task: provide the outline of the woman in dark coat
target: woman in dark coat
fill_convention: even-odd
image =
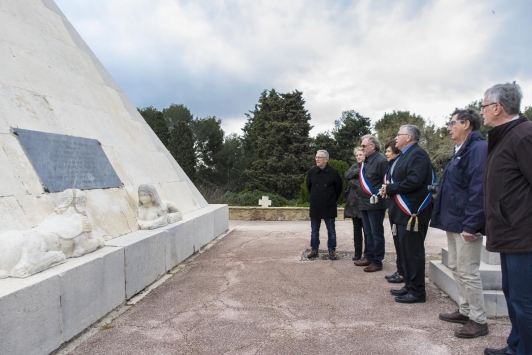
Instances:
[[[403,277],[403,271],[400,249],[399,239],[396,233],[392,230],[393,239],[396,252],[396,263],[397,271],[393,274],[384,277],[391,283],[400,283],[404,282]],[[385,144],[385,155],[388,161],[389,165],[388,171],[386,175],[388,177],[390,174],[390,170],[392,165],[400,154],[401,154],[401,150],[398,149],[395,144],[395,140],[391,140]],[[390,200],[387,200],[387,204],[389,205]],[[390,226],[392,223],[390,220]]]
[[[346,197],[346,203],[344,211],[344,218],[351,218],[353,222],[354,242],[354,254],[353,261],[360,260],[363,256],[363,249],[365,251],[366,242],[363,233],[361,214],[358,207],[359,201],[357,190],[360,184],[359,180],[360,170],[360,164],[364,161],[365,157],[363,150],[359,147],[354,149],[354,152],[357,162],[351,166],[344,176],[348,183],[349,191]]]

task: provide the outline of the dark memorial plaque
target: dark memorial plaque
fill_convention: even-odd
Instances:
[[[76,188],[82,190],[117,187],[122,186],[121,182],[100,144],[97,140],[78,137],[13,128],[13,132],[17,135],[22,146],[38,174],[46,191],[51,192],[57,192],[72,188]]]

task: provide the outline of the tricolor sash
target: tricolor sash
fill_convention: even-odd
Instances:
[[[361,187],[364,192],[370,196],[370,202],[371,204],[375,204],[378,202],[378,198],[377,194],[379,190],[378,186],[374,191],[372,187],[372,186],[367,179],[364,172],[364,162],[362,162],[361,166],[361,170],[359,178]]]
[[[404,195],[398,194],[394,196],[395,201],[401,210],[406,214],[410,216],[408,221],[406,230],[411,231],[413,226],[413,231],[418,232],[418,226],[417,217],[422,211],[428,207],[432,199],[432,193],[428,193],[426,197],[415,213],[411,212],[413,211],[409,202]],[[395,165],[397,161],[397,159],[393,164],[390,170],[390,179],[391,183],[396,183],[396,181],[393,177],[393,173]],[[434,168],[432,166],[432,185],[436,184],[437,178]]]

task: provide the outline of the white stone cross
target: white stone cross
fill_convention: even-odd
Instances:
[[[266,208],[271,205],[272,201],[271,200],[270,201],[268,196],[263,196],[261,197],[263,198],[258,200],[258,204],[264,208]]]

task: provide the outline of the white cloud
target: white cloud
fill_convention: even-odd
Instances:
[[[484,90],[495,83],[516,80],[522,85],[527,105],[532,102],[532,72],[527,63],[532,53],[522,42],[530,30],[526,13],[532,6],[525,2],[496,0],[479,2],[461,0],[405,1],[399,2],[294,0],[289,2],[266,0],[185,1],[169,0],[147,1],[101,0],[70,2],[66,0],[56,0],[58,4],[133,102],[140,107],[152,105],[162,108],[172,103],[186,104],[196,116],[214,115],[221,118],[225,131],[239,133],[245,119],[244,112],[252,110],[263,90],[274,88],[279,92],[303,91],[316,133],[331,129],[343,110],[354,109],[375,121],[391,110],[406,110],[440,121],[457,106],[462,106],[481,97]]]

